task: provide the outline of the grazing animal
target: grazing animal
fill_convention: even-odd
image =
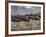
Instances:
[[[12,22],[20,22],[20,19],[18,17],[14,17],[14,15],[11,19]]]
[[[29,21],[29,18],[26,16],[22,16],[20,17],[21,21]]]
[[[11,19],[12,22],[16,22],[25,21],[29,21],[30,19],[34,20],[32,19],[36,20],[40,20],[41,17],[37,15],[20,15],[22,16],[18,15],[20,16],[12,16]]]

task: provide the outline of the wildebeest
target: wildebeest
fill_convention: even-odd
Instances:
[[[39,20],[40,18],[37,16],[30,16],[29,19]]]
[[[34,20],[32,19],[36,20],[40,20],[40,16],[36,15],[19,15],[15,16],[12,16],[11,19],[12,22],[16,22],[25,21],[29,21],[30,19]]]
[[[13,22],[20,22],[21,21],[18,17],[14,16],[11,18],[12,23]]]
[[[23,21],[29,21],[29,18],[26,16],[22,16],[19,18]]]

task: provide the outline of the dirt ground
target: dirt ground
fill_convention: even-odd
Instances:
[[[30,30],[40,30],[41,26],[41,24],[39,20],[34,20],[30,19],[30,21],[26,21],[16,22],[11,22],[11,31],[19,31]]]

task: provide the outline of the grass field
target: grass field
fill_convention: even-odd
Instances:
[[[30,21],[26,21],[16,22],[11,22],[11,31],[19,31],[30,30],[40,30],[41,28],[41,22],[38,20],[34,20],[30,19]]]

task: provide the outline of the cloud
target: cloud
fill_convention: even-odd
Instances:
[[[21,15],[30,14],[36,14],[40,12],[41,10],[41,8],[40,7],[28,6],[12,6],[11,9],[11,14],[14,15],[19,15],[17,14]]]

